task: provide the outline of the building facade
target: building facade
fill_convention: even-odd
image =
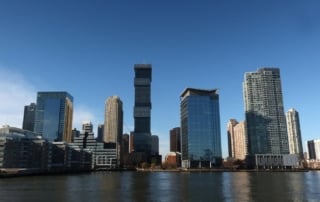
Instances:
[[[97,141],[98,142],[103,142],[104,132],[104,124],[99,124],[97,130],[97,139],[96,137]]]
[[[181,142],[180,131],[180,127],[177,127],[170,130],[170,152],[179,152],[180,154],[181,150]]]
[[[207,90],[188,88],[183,91],[180,97],[180,106],[181,128],[181,143],[182,167],[187,168],[198,168],[215,166],[219,166],[222,160],[221,145],[220,115],[219,108],[219,96],[216,89],[212,90]]]
[[[244,121],[240,122],[234,119],[230,119],[227,126],[228,141],[229,157],[236,159],[243,160],[245,159],[247,152],[246,130],[246,125]]]
[[[35,119],[35,125],[34,132],[42,135],[42,137],[50,141],[58,141],[71,142],[72,138],[72,129],[73,107],[73,97],[69,93],[65,92],[38,92],[37,97],[37,103]]]
[[[26,105],[24,108],[23,124],[22,129],[32,131],[34,131],[35,116],[36,108],[36,104],[34,103],[29,104],[31,105]]]
[[[118,96],[112,96],[107,99],[105,109],[105,115],[104,132],[104,136],[103,141],[106,143],[117,143],[117,144],[121,143],[121,139],[123,128],[123,106],[122,102]]]
[[[120,165],[120,159],[121,155],[120,154],[123,130],[123,106],[122,102],[118,96],[112,96],[107,99],[106,103],[105,112],[104,134],[103,142],[109,144],[108,148],[112,149],[115,148],[117,152],[117,163],[119,167]]]
[[[152,68],[150,64],[134,64],[135,75],[134,82],[135,93],[134,112],[134,116],[133,147],[136,154],[140,153],[141,158],[140,159],[144,161],[150,161],[149,158],[151,154],[151,88],[152,72]]]
[[[320,139],[316,139],[318,140],[311,140],[307,142],[309,155],[309,159],[312,160],[320,160]]]
[[[152,135],[151,138],[151,155],[159,155],[159,137],[156,135]]]
[[[299,113],[294,109],[290,109],[286,114],[287,127],[288,133],[289,153],[298,155],[300,159],[303,159],[304,158],[303,154],[303,150],[301,132],[300,126]]]
[[[283,102],[280,74],[280,70],[277,68],[262,68],[255,72],[246,72],[243,85],[244,92],[245,114],[247,127],[248,147],[248,155],[263,154],[289,154],[288,137]]]

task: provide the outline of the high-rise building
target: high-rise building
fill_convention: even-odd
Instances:
[[[27,105],[24,107],[24,111],[23,124],[22,129],[32,131],[34,131],[35,116],[36,108],[36,104],[34,103],[29,104],[31,105]]]
[[[221,164],[222,157],[221,146],[220,114],[219,109],[219,96],[216,89],[210,90],[187,88],[182,93],[180,97],[181,136],[182,167],[186,168],[199,167],[206,167],[217,166]]]
[[[149,158],[151,153],[151,88],[152,72],[152,68],[150,64],[135,64],[134,67],[135,72],[134,85],[135,91],[134,114],[134,139],[133,145],[134,143],[134,152],[139,153],[143,155],[147,158]]]
[[[93,132],[93,124],[90,122],[83,122],[82,126],[82,130],[83,134],[87,133],[90,134],[88,133],[92,134]]]
[[[72,129],[73,107],[73,97],[69,93],[65,92],[37,92],[37,102],[35,120],[35,125],[34,132],[42,135],[42,137],[47,139],[50,141],[64,141],[70,143],[72,136]]]
[[[170,152],[181,152],[181,144],[180,131],[180,127],[177,127],[170,130]]]
[[[112,96],[107,99],[105,109],[105,115],[104,132],[104,136],[103,141],[106,143],[116,143],[120,145],[122,136],[123,126],[123,109],[122,102],[118,96]]]
[[[109,149],[110,148],[115,148],[117,151],[117,162],[118,166],[119,166],[121,162],[120,161],[121,155],[120,154],[122,138],[123,126],[123,106],[122,102],[118,96],[112,96],[107,99],[106,103],[105,112],[104,134],[103,142],[107,143]]]
[[[99,124],[97,130],[97,139],[96,137],[97,141],[98,142],[103,142],[104,130],[104,124]]]
[[[151,138],[151,155],[159,155],[159,137],[156,135],[152,135]]]
[[[246,132],[245,122],[244,121],[240,122],[234,119],[230,119],[227,125],[228,141],[229,157],[241,160],[244,160],[246,156],[247,152]]]
[[[318,140],[311,140],[307,142],[309,155],[309,159],[320,160],[320,139],[316,139]]]
[[[133,153],[134,151],[134,133],[132,132],[130,132],[129,143],[129,153]]]
[[[295,109],[289,109],[287,113],[286,114],[287,127],[288,133],[289,153],[292,154],[297,154],[301,160],[302,158],[303,160],[303,152],[302,141],[300,125],[299,114]]]
[[[120,149],[121,155],[121,165],[125,165],[129,164],[129,134],[126,134],[126,133],[122,135],[121,150]]]
[[[289,154],[288,137],[284,109],[279,68],[262,68],[255,72],[246,72],[243,85],[244,90],[245,112],[247,128],[248,146],[248,155],[263,154]]]

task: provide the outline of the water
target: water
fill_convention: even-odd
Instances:
[[[9,202],[38,202],[36,201],[59,202],[67,201],[73,202],[88,201],[92,202],[107,201],[141,202],[148,201],[172,201],[176,202],[181,201],[261,201],[320,201],[320,171],[311,171],[309,172],[229,172],[213,172],[209,173],[205,172],[201,173],[196,172],[192,173],[166,172],[102,172],[74,175],[40,176],[33,176],[25,177],[0,179],[0,201]]]

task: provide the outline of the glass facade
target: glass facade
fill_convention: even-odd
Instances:
[[[137,64],[134,66],[135,72],[135,77],[134,81],[135,93],[134,117],[134,152],[143,152],[150,156],[151,150],[151,88],[152,72],[152,68],[150,64]]]
[[[222,158],[221,147],[220,115],[219,108],[219,97],[216,90],[210,90],[192,89],[188,88],[182,93],[181,98],[181,137],[182,159],[183,167],[209,167],[220,164]]]
[[[280,75],[280,70],[277,68],[263,68],[255,72],[245,73],[244,88],[245,109],[247,125],[248,147],[248,155],[263,154],[287,154],[289,153],[287,129],[283,103]]]
[[[34,131],[42,135],[42,137],[47,139],[50,141],[60,141],[71,142],[72,132],[72,125],[73,103],[73,97],[66,92],[38,92],[37,97],[37,104],[35,120],[35,126]]]

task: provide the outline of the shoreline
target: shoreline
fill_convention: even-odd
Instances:
[[[206,172],[204,173],[213,172],[221,172],[219,173],[226,172],[268,172],[303,172],[316,171],[320,171],[320,169],[225,169],[221,168],[221,169],[217,168],[213,169],[180,169],[182,168],[176,169],[156,169],[146,168],[148,169],[136,168],[127,169],[112,169],[90,170],[51,170],[51,171],[32,169],[0,169],[0,178],[22,177],[23,176],[35,176],[66,175],[70,175],[87,173],[102,172],[129,172],[127,171],[134,172],[173,172],[187,173]]]

